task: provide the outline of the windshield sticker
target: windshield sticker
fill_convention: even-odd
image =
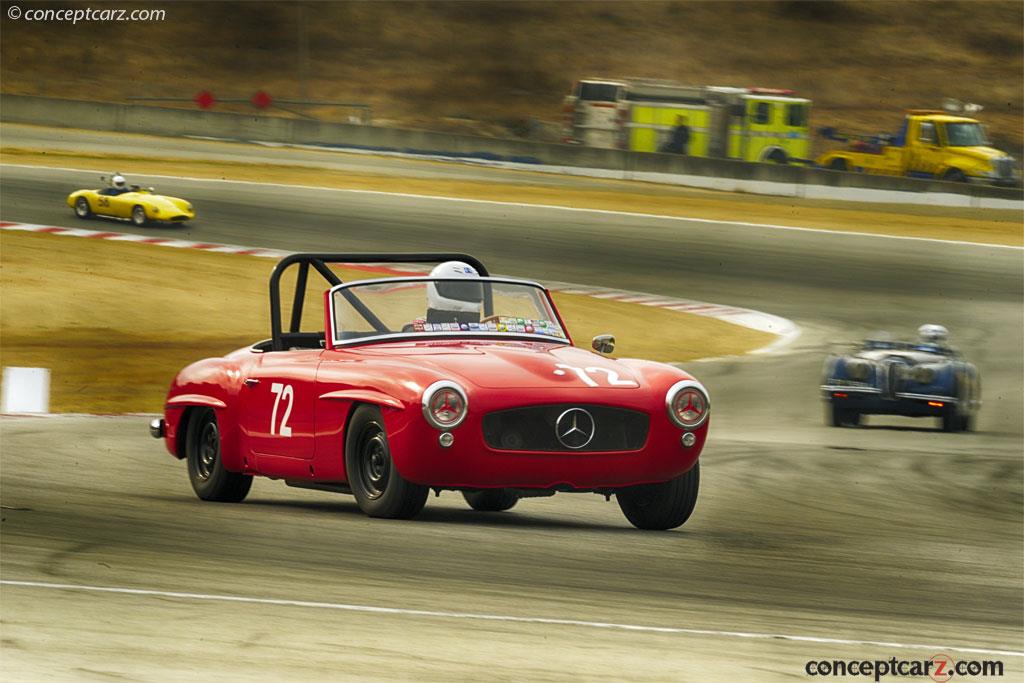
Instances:
[[[411,325],[411,332],[435,333],[440,332],[486,332],[509,333],[538,334],[564,339],[564,333],[556,323],[546,320],[498,316],[492,319],[481,322],[451,322],[431,323],[422,318],[415,319]]]

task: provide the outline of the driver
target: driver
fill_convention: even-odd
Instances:
[[[479,323],[483,297],[481,283],[470,281],[480,278],[478,271],[468,264],[458,261],[448,261],[438,265],[430,273],[430,277],[447,279],[444,281],[430,281],[427,286],[427,295],[428,303],[426,323]],[[469,280],[465,282],[453,281],[448,278],[463,280]]]
[[[948,331],[944,326],[935,324],[925,324],[919,327],[917,331],[921,342],[927,344],[933,344],[939,346],[946,346],[948,341]]]
[[[116,172],[111,178],[110,182],[111,186],[111,192],[108,194],[115,196],[128,192],[129,190],[126,180],[123,176]]]

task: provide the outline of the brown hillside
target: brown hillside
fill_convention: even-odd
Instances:
[[[695,84],[750,85],[793,88],[816,101],[812,124],[883,130],[896,128],[902,108],[936,106],[947,96],[984,104],[982,116],[998,143],[1020,154],[1024,103],[1024,2],[584,2],[134,3],[132,7],[161,8],[168,12],[165,22],[93,23],[25,22],[8,19],[5,0],[0,45],[0,87],[6,92],[108,100],[137,96],[189,97],[205,88],[222,97],[247,97],[260,88],[281,99],[302,96],[301,14],[307,14],[308,80],[305,90],[312,98],[364,102],[373,106],[376,123],[505,135],[524,133],[530,120],[558,123],[561,99],[575,78],[588,75],[668,78]],[[75,7],[66,3],[19,3],[24,7]],[[80,7],[127,7],[91,2]]]

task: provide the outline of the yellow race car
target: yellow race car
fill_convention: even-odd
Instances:
[[[108,186],[97,190],[79,190],[70,194],[67,199],[68,205],[73,208],[77,217],[81,219],[87,219],[98,216],[129,220],[135,225],[140,227],[150,223],[161,222],[179,223],[193,219],[196,215],[193,206],[186,200],[180,198],[156,194],[152,187],[144,188],[137,185],[128,185],[122,175],[116,173],[109,177],[101,176],[101,180],[108,183]]]

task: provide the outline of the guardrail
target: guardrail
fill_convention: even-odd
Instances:
[[[806,167],[615,150],[404,129],[247,114],[202,111],[5,94],[0,97],[0,121],[172,136],[202,136],[240,140],[318,145],[400,153],[473,158],[517,165],[526,163],[540,170],[660,182],[776,195],[886,202],[937,203],[949,205],[1013,208],[1024,208],[1022,189],[851,173]]]

